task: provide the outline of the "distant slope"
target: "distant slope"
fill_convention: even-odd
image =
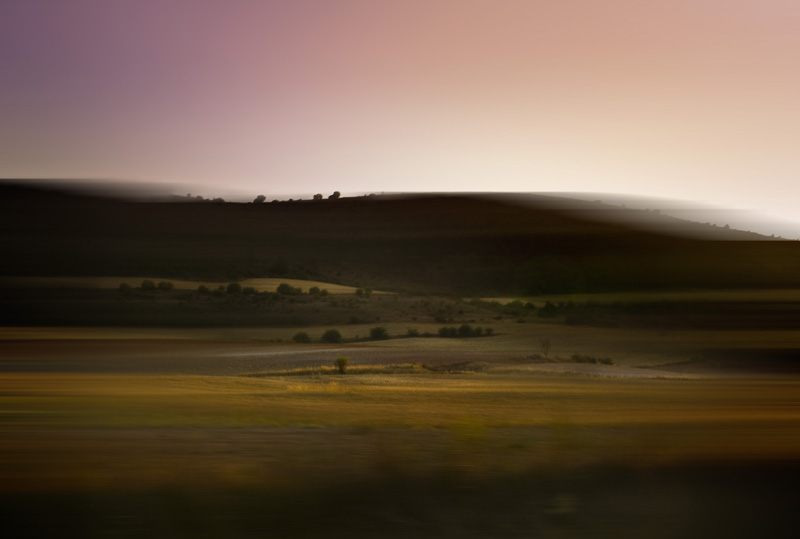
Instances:
[[[58,191],[5,185],[0,186],[0,244],[4,260],[0,274],[8,276],[103,276],[158,275],[172,279],[222,281],[259,277],[290,277],[397,291],[470,295],[493,295],[700,287],[800,287],[800,242],[697,240],[601,219],[575,207],[543,197],[514,198],[472,195],[382,196],[259,204],[175,202],[132,202]]]

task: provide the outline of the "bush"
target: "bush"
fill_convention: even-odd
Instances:
[[[613,360],[609,358],[597,358],[592,356],[575,354],[571,357],[573,361],[579,363],[603,364],[608,365],[613,365]]]
[[[443,327],[439,329],[438,333],[440,337],[447,338],[466,338],[479,337],[484,335],[489,336],[493,335],[493,330],[489,328],[484,329],[480,327],[474,328],[467,324],[464,324],[458,328],[454,327]]]
[[[172,282],[162,281],[158,283],[158,288],[159,290],[170,291],[174,289],[174,285]]]
[[[316,296],[320,295],[321,292],[319,287],[315,286],[309,289],[309,294]]]
[[[370,330],[370,338],[373,340],[386,340],[390,337],[388,332],[385,327],[375,327]]]
[[[419,332],[417,329],[413,328],[408,328],[406,335],[408,337],[417,337],[419,336]]]
[[[445,338],[453,338],[458,336],[458,329],[454,327],[441,327],[438,332],[439,336]]]
[[[473,330],[471,326],[467,324],[462,324],[458,329],[458,336],[463,338],[472,337],[473,335]]]
[[[149,291],[156,290],[156,285],[153,281],[149,280],[143,280],[140,286],[142,290]]]
[[[297,295],[302,293],[301,288],[293,287],[287,283],[280,283],[277,288],[277,292],[282,295]]]
[[[244,289],[243,287],[242,293],[246,295],[252,295],[257,294],[257,290],[253,287],[245,287]]]
[[[297,343],[310,343],[311,339],[308,333],[304,332],[299,332],[293,336],[292,340]]]
[[[341,343],[342,339],[341,333],[335,329],[329,329],[322,334],[321,340],[322,342],[331,343]]]
[[[210,290],[207,286],[203,285],[200,285],[198,288],[198,292],[201,294],[210,294],[211,291]]]
[[[349,358],[347,357],[338,357],[335,362],[340,374],[345,374],[346,368],[349,362]]]
[[[231,283],[227,285],[226,292],[229,294],[237,294],[241,292],[242,288],[240,284],[238,283]]]
[[[120,284],[118,290],[121,292],[128,292],[132,290],[132,287],[127,283],[124,282]]]
[[[552,342],[550,338],[542,338],[539,342],[541,350],[544,356],[547,357],[549,356],[549,353],[552,347]]]
[[[558,316],[558,307],[550,301],[548,300],[542,308],[538,311],[537,316],[543,318],[550,318]]]
[[[329,293],[330,292],[326,289],[321,289],[320,292],[320,296],[327,296]]]

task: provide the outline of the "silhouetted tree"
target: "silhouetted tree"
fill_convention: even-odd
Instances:
[[[538,316],[544,318],[556,317],[558,313],[558,309],[555,304],[548,300],[542,308],[538,311]]]
[[[335,192],[328,196],[328,199],[333,200],[339,199],[341,195],[339,191],[335,191]]]
[[[375,327],[370,330],[370,338],[373,340],[384,340],[389,339],[389,333],[385,327]]]
[[[231,283],[227,285],[226,292],[229,294],[237,294],[241,292],[242,288],[240,284],[238,283]]]
[[[267,198],[263,195],[259,195],[252,201],[255,203],[264,203],[266,199]]]
[[[323,195],[321,194],[317,194],[313,195],[313,200],[316,201],[320,201],[323,199]]]
[[[472,337],[473,335],[473,331],[471,326],[467,324],[464,324],[458,328],[458,336],[463,338],[464,337]]]
[[[284,295],[297,295],[302,293],[302,289],[298,287],[293,287],[287,283],[280,283],[277,288],[277,293]]]
[[[310,343],[311,339],[308,333],[304,332],[299,332],[292,337],[293,341],[299,343]]]
[[[338,357],[336,360],[336,365],[338,368],[340,374],[345,374],[346,368],[349,362],[349,358],[347,357]]]
[[[331,343],[337,343],[341,342],[342,338],[341,334],[338,330],[334,329],[329,329],[322,334],[321,340],[322,342]]]

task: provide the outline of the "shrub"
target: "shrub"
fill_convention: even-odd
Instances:
[[[309,294],[316,296],[320,295],[320,288],[316,286],[309,288]]]
[[[542,354],[547,358],[552,347],[552,343],[551,339],[547,338],[542,338],[539,342],[541,348]]]
[[[242,288],[240,284],[238,283],[231,283],[227,285],[226,292],[229,294],[237,294],[241,292]]]
[[[375,327],[370,329],[370,338],[373,340],[385,340],[389,339],[389,333],[385,327]]]
[[[349,358],[347,357],[338,357],[335,362],[340,374],[345,374],[346,368],[349,362]]]
[[[303,291],[299,288],[293,287],[287,283],[280,283],[277,288],[277,293],[284,295],[298,295]]]
[[[445,338],[453,338],[458,336],[458,329],[454,327],[441,327],[438,332],[439,336]]]
[[[292,340],[297,343],[310,343],[311,339],[308,333],[304,332],[299,332],[293,336]]]
[[[491,336],[495,333],[493,333],[493,328],[488,327],[490,328],[484,328],[484,334],[487,336]]]
[[[342,338],[341,334],[338,330],[334,329],[329,329],[322,334],[321,340],[322,342],[333,343],[337,343],[341,342]]]
[[[170,291],[174,289],[174,285],[172,282],[162,281],[158,283],[158,288],[159,290]]]
[[[330,292],[326,289],[321,289],[320,292],[320,296],[327,296],[329,293]]]
[[[472,337],[473,335],[473,330],[471,326],[467,324],[462,324],[458,329],[458,336],[463,338]]]
[[[257,290],[253,287],[245,287],[244,289],[243,287],[242,293],[248,295],[252,295],[257,294]]]
[[[198,292],[201,294],[210,294],[211,291],[210,290],[207,286],[203,285],[200,285],[198,288]]]
[[[585,355],[573,354],[572,359],[574,362],[581,363],[602,364],[609,365],[613,365],[613,360],[609,358],[598,358],[591,356]]]
[[[120,283],[118,290],[121,292],[128,292],[132,290],[132,288],[128,283],[122,282],[124,283]]]
[[[538,311],[537,316],[543,318],[551,318],[557,316],[558,312],[558,309],[555,304],[548,300],[542,308]]]
[[[143,280],[140,286],[142,290],[150,291],[156,289],[156,285],[153,281],[149,280]]]
[[[408,337],[417,337],[419,336],[419,332],[417,329],[413,328],[408,328],[406,335]]]

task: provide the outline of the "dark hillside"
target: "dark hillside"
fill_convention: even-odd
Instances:
[[[692,240],[595,219],[548,201],[546,197],[523,202],[477,195],[382,196],[257,204],[197,202],[133,202],[52,190],[5,185],[0,188],[0,221],[3,258],[2,275],[156,275],[172,278],[228,280],[260,276],[307,278],[402,291],[472,295],[696,287],[800,287],[800,242]]]

